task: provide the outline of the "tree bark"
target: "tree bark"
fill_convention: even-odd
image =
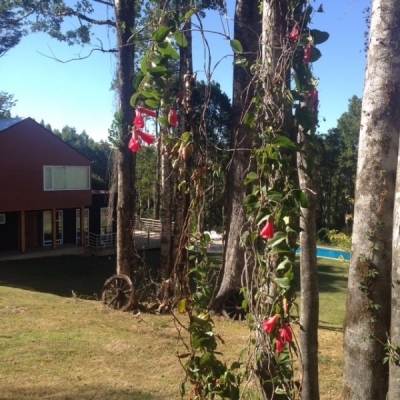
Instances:
[[[388,367],[382,363],[384,356],[384,344],[390,328],[391,258],[392,249],[393,213],[400,124],[400,58],[398,50],[398,40],[400,16],[400,3],[396,0],[373,0],[369,48],[362,107],[361,127],[357,171],[354,224],[345,321],[344,326],[344,376],[343,399],[382,400],[386,399],[388,388]]]
[[[258,0],[238,0],[236,6],[234,36],[242,45],[245,53],[240,56],[245,56],[248,62],[246,67],[234,65],[233,78],[233,95],[232,118],[233,133],[231,141],[233,152],[227,173],[225,214],[224,221],[224,233],[226,238],[223,255],[223,274],[220,287],[212,306],[213,311],[219,312],[226,297],[232,291],[241,288],[241,274],[244,267],[244,252],[239,243],[241,235],[246,228],[247,221],[244,200],[247,194],[244,182],[245,176],[250,170],[250,159],[253,141],[253,137],[248,128],[243,125],[243,117],[250,107],[254,94],[254,88],[251,78],[250,66],[254,64],[259,50],[259,43],[261,31],[261,19]]]
[[[399,162],[397,167],[396,190],[396,195],[394,207],[393,245],[392,260],[392,275],[391,279],[392,283],[391,302],[391,320],[390,341],[392,345],[400,346],[400,164]],[[389,365],[389,385],[388,400],[397,400],[400,393],[400,365],[391,363]],[[399,352],[397,352],[397,357],[399,357]]]
[[[316,252],[316,225],[317,203],[316,183],[311,170],[306,173],[302,168],[298,168],[300,189],[306,194],[308,201],[308,208],[301,208],[300,225],[302,231],[300,234],[300,288],[301,286],[300,321],[301,329],[299,334],[301,355],[301,366],[302,377],[301,398],[304,400],[319,400],[318,358],[318,333],[319,311],[318,270]],[[302,143],[302,149],[309,160],[313,157],[313,153],[304,132],[299,132],[299,143]],[[307,160],[302,153],[298,153],[298,165],[304,167],[307,171]]]
[[[132,125],[133,117],[133,110],[130,104],[130,99],[134,92],[132,82],[133,76],[135,48],[133,43],[129,41],[135,26],[135,1],[127,0],[115,0],[115,7],[116,31],[118,47],[118,75],[119,111],[121,118],[121,122],[117,162],[118,189],[117,206],[117,236],[116,251],[117,273],[126,275],[130,277],[133,259],[134,241],[133,236],[135,204],[135,163],[136,159],[135,154],[128,149],[128,144],[130,136],[129,126]]]

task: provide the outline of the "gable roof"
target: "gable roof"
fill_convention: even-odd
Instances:
[[[27,121],[27,123],[33,123],[37,125],[44,131],[51,135],[55,139],[60,141],[65,145],[69,147],[91,162],[94,162],[90,158],[85,155],[71,145],[55,134],[48,129],[44,127],[36,121],[30,117],[26,117],[22,118],[20,117],[16,117],[18,118],[4,119],[0,119],[0,133],[14,126],[23,121]]]
[[[26,118],[22,118],[18,117],[19,118],[1,119],[0,120],[0,132],[7,129],[16,124],[20,122]]]

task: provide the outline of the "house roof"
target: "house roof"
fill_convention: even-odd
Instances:
[[[19,118],[4,119],[0,119],[0,132],[7,129],[16,124],[20,122],[26,118],[22,118],[18,117]]]

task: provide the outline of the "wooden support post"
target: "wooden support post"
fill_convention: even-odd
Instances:
[[[25,253],[26,249],[26,223],[25,212],[26,211],[22,210],[20,212],[20,251],[21,253]]]

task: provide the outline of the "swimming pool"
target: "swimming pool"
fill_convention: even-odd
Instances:
[[[337,259],[342,256],[344,260],[349,261],[350,261],[350,253],[342,250],[333,249],[320,247],[317,247],[316,251],[317,257],[328,258]],[[296,254],[300,254],[300,249],[296,250]]]

